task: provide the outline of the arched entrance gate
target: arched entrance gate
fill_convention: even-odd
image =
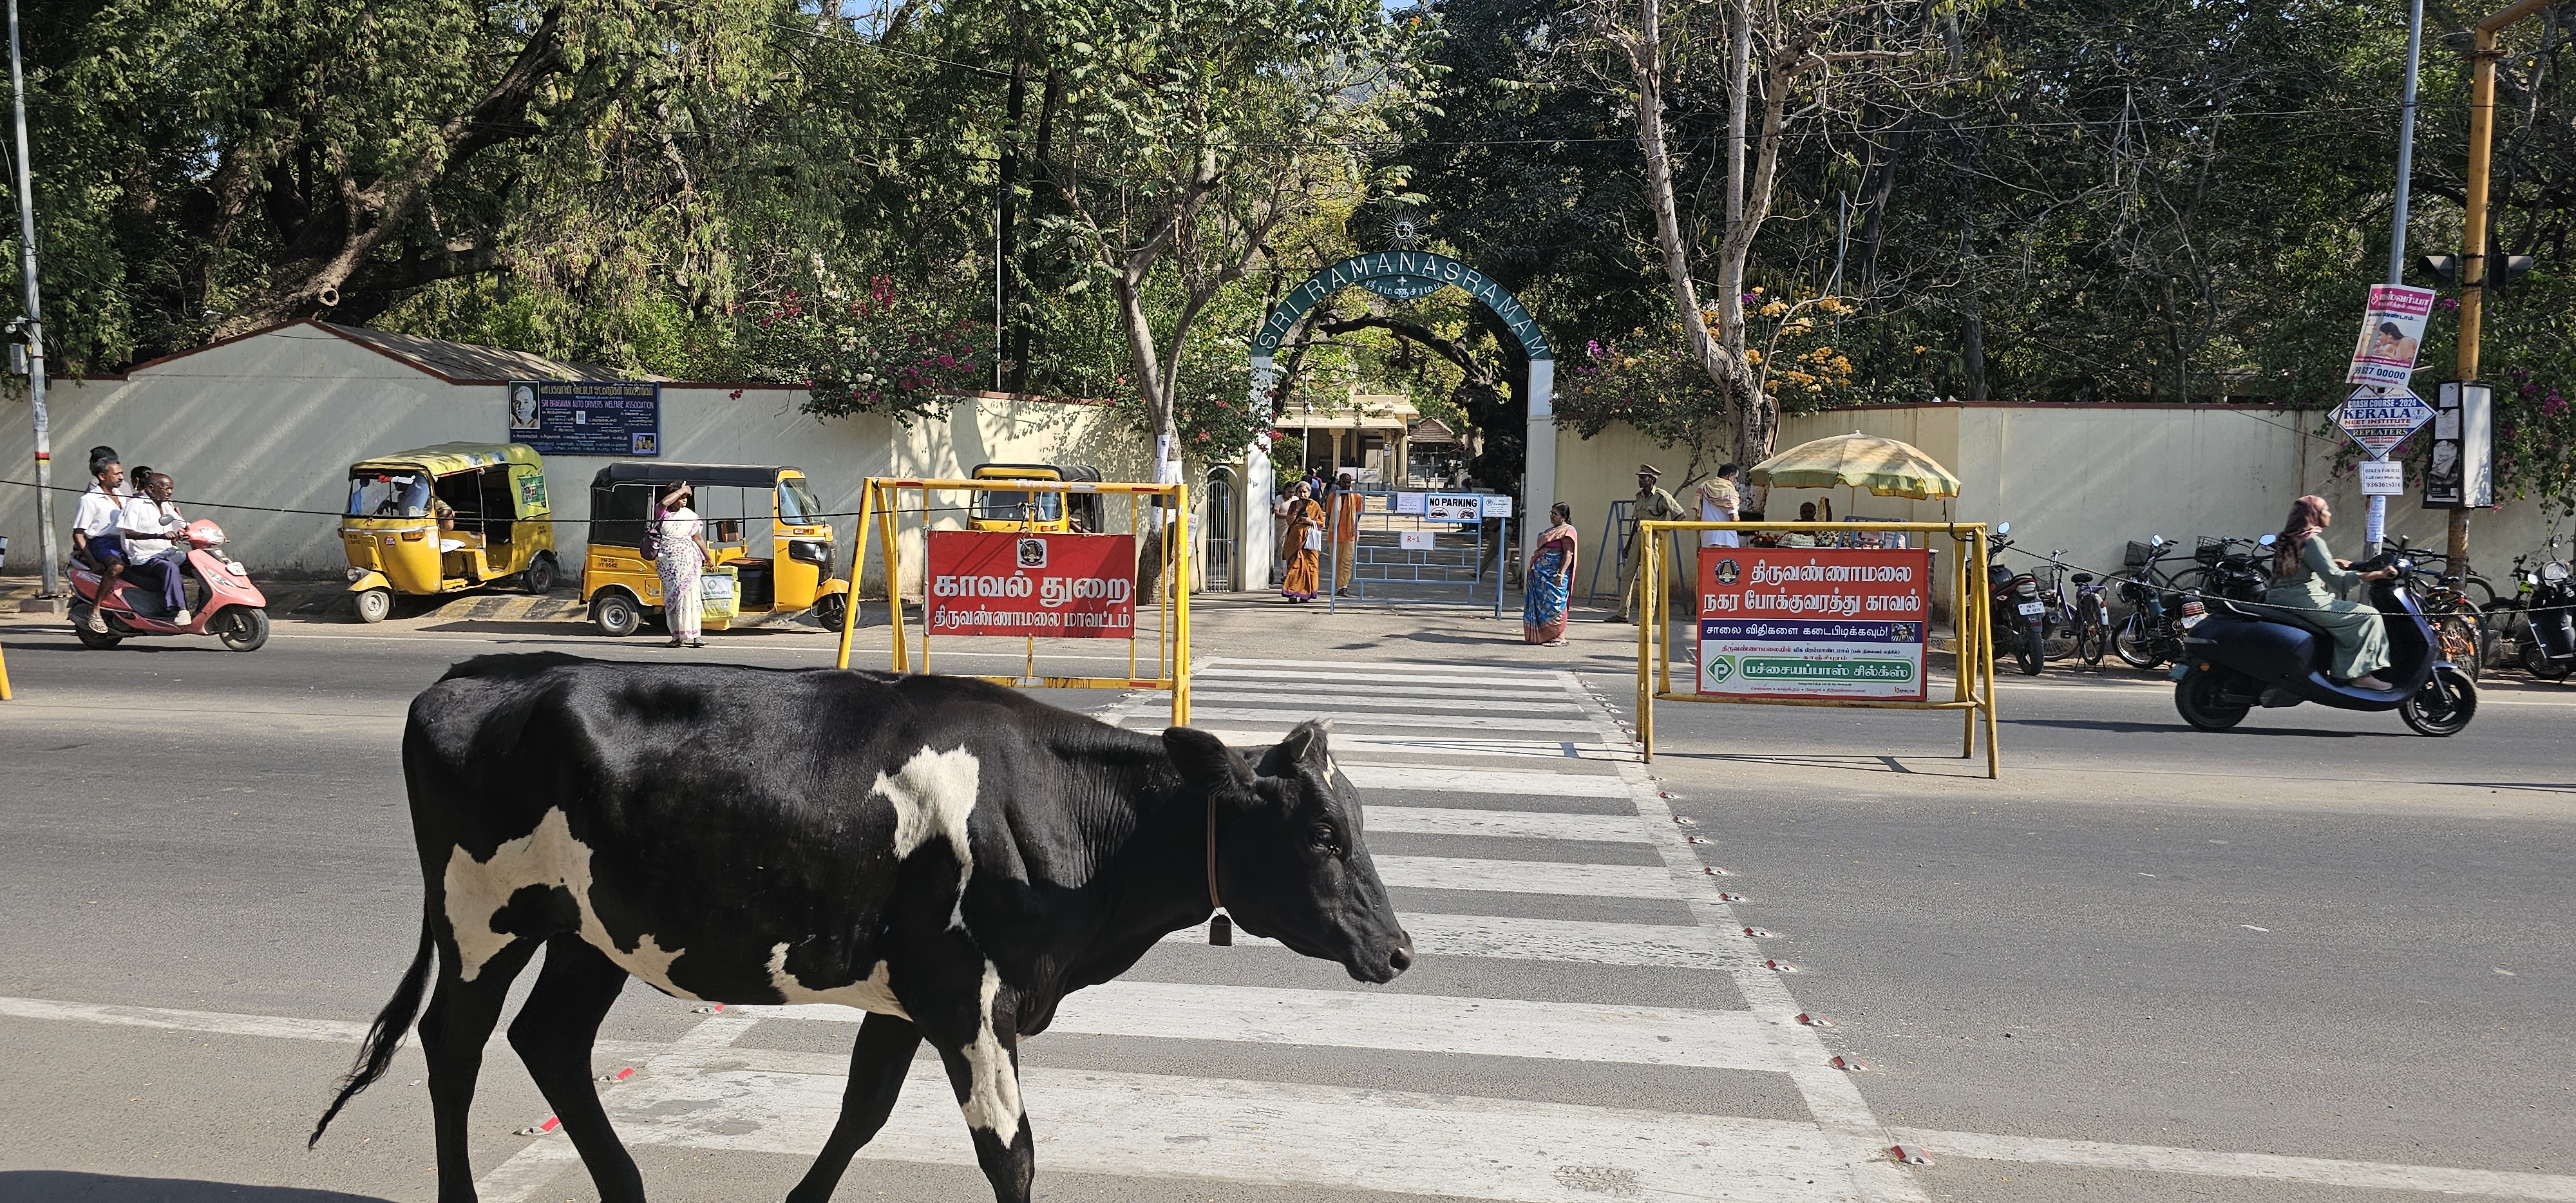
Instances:
[[[1518,340],[1528,357],[1526,454],[1522,495],[1518,504],[1521,530],[1544,530],[1547,507],[1553,503],[1556,450],[1552,412],[1553,355],[1539,327],[1516,298],[1490,278],[1453,258],[1422,251],[1388,250],[1357,255],[1317,271],[1285,297],[1269,314],[1249,348],[1253,404],[1266,405],[1277,378],[1274,356],[1296,321],[1333,292],[1355,284],[1396,300],[1424,297],[1446,286],[1458,286],[1493,313]]]

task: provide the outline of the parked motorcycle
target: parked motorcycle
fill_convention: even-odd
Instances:
[[[1988,545],[1988,573],[1992,608],[1990,624],[1996,650],[2012,654],[2025,676],[2041,673],[2046,657],[2046,642],[2053,616],[2050,604],[2041,598],[2041,587],[2034,573],[2016,573],[2000,561],[2004,550],[2013,544],[2008,537],[2011,523],[1999,523]]]
[[[208,519],[191,522],[177,538],[188,546],[184,585],[191,621],[184,625],[170,621],[177,616],[162,609],[157,591],[147,590],[124,577],[102,598],[103,571],[77,554],[65,566],[76,597],[69,611],[74,631],[84,645],[97,649],[113,648],[127,638],[140,636],[215,635],[230,650],[248,652],[262,647],[271,632],[264,595],[248,578],[245,567],[220,551],[226,538],[218,525]],[[85,622],[93,609],[106,618],[106,633],[92,631]]]
[[[2413,566],[2400,550],[2353,565],[2358,572],[2394,567],[2398,576],[2368,586],[2369,602],[2384,616],[2393,664],[2379,672],[2393,687],[2373,691],[2330,679],[2333,640],[2295,610],[2206,594],[2195,597],[2208,612],[2187,619],[2184,651],[2172,670],[2177,712],[2193,728],[2216,732],[2234,727],[2255,707],[2278,708],[2307,702],[2356,711],[2397,710],[2409,727],[2425,735],[2449,736],[2467,727],[2477,707],[2476,685],[2463,670],[2441,658],[2440,645],[2413,592]]]
[[[2155,534],[2146,544],[2130,542],[2126,563],[2129,573],[2114,582],[2115,597],[2130,610],[2111,636],[2112,649],[2128,666],[2146,671],[2177,657],[2182,648],[2181,593],[2157,566],[2172,555],[2178,545]]]
[[[2548,549],[2536,566],[2526,569],[2519,560],[2516,566],[2517,590],[2527,619],[2519,633],[2515,654],[2522,667],[2536,677],[2553,680],[2564,678],[2576,671],[2576,573],[2567,561],[2556,558],[2557,540],[2553,534]]]

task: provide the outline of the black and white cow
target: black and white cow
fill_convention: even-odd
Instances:
[[[413,703],[403,756],[427,897],[418,954],[313,1137],[390,1063],[436,966],[436,986],[419,1026],[430,1073],[441,1203],[475,1199],[466,1125],[483,1049],[513,979],[542,943],[548,955],[509,1036],[609,1203],[644,1199],[639,1172],[610,1127],[590,1077],[594,1035],[630,974],[675,997],[739,1004],[831,1002],[864,1009],[842,1116],[790,1203],[826,1200],[853,1155],[885,1122],[921,1040],[940,1054],[997,1200],[1027,1200],[1035,1164],[1018,1085],[1016,1043],[1045,1030],[1066,993],[1116,978],[1167,933],[1208,920],[1217,897],[1242,928],[1381,984],[1408,968],[1413,953],[1362,843],[1360,805],[1312,722],[1251,761],[1202,731],[1126,732],[980,681],[860,672],[618,664],[547,654],[465,661]]]

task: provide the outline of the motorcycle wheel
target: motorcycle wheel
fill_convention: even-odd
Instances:
[[[2019,632],[2018,645],[2015,650],[2021,672],[2028,676],[2035,676],[2042,672],[2046,658],[2042,623],[2033,621],[2024,625]]]
[[[2409,727],[2423,735],[2441,737],[2453,735],[2464,729],[2474,716],[2477,705],[2476,687],[2467,675],[2447,666],[2437,668],[2417,690],[2399,706],[2400,715]]]
[[[2147,621],[2142,614],[2133,614],[2121,626],[2112,640],[2112,649],[2125,664],[2135,669],[2151,670],[2163,662],[2163,657],[2153,652],[2152,637],[2146,626]]]
[[[2533,639],[2526,637],[2520,644],[2520,662],[2525,671],[2536,678],[2547,680],[2563,679],[2576,671],[2576,660],[2552,660],[2542,651]]]
[[[2224,702],[2226,680],[2222,671],[2195,671],[2186,674],[2176,687],[2175,704],[2180,717],[2193,728],[2204,731],[2222,731],[2235,727],[2250,711],[2250,705]]]
[[[235,652],[248,652],[258,650],[268,640],[271,630],[270,619],[263,609],[251,608],[237,608],[228,612],[229,621],[220,626],[219,637],[225,647]]]
[[[2087,666],[2099,666],[2107,649],[2109,638],[2108,624],[2097,602],[2089,600],[2078,611],[2075,640],[2076,655]]]
[[[105,650],[117,647],[123,641],[123,636],[112,632],[105,633],[93,632],[84,624],[83,620],[88,611],[88,607],[73,607],[70,613],[73,629],[79,641],[88,649]]]

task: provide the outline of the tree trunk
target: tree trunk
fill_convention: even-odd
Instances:
[[[1018,320],[1011,272],[1017,240],[1017,192],[1021,161],[1021,125],[1025,110],[1027,68],[1024,55],[1015,54],[1006,95],[1006,120],[997,169],[996,250],[995,268],[997,309],[993,351],[997,366],[996,388],[1013,393],[1026,391],[1026,365],[1002,355],[1006,329],[1018,330],[1025,324]],[[1014,336],[1007,340],[1025,350],[1025,336]]]

